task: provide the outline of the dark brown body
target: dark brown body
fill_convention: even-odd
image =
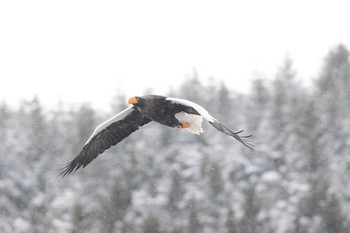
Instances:
[[[186,106],[182,105],[166,100],[166,97],[157,95],[149,95],[139,98],[138,102],[135,106],[143,115],[151,120],[170,127],[176,127],[180,126],[180,122],[174,117],[175,114],[181,112],[185,112],[189,114],[194,114],[199,115],[199,113],[191,107]],[[159,111],[155,113],[154,109],[158,109]]]

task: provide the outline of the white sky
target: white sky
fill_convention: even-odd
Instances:
[[[19,99],[30,98],[37,94],[46,105],[56,104],[59,99],[69,103],[92,102],[94,107],[104,108],[109,105],[117,90],[130,95],[140,95],[147,88],[152,88],[155,94],[165,94],[170,86],[177,86],[183,82],[187,76],[192,74],[193,66],[197,69],[200,78],[214,77],[218,80],[222,80],[233,90],[246,93],[255,70],[271,77],[276,72],[276,68],[287,54],[293,59],[300,79],[309,79],[316,75],[327,52],[339,43],[350,46],[350,1],[328,0],[302,0],[284,1],[280,0],[210,1],[151,1],[87,1],[62,0],[58,1],[12,1],[0,1],[0,98],[9,103],[16,103]]]

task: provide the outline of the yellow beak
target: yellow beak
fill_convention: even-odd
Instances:
[[[128,102],[129,104],[133,104],[133,105],[138,103],[137,99],[134,97],[130,98],[129,98]]]

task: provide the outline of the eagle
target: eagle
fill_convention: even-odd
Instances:
[[[203,118],[219,131],[233,137],[245,146],[252,150],[252,146],[247,139],[253,135],[242,136],[238,135],[244,130],[234,132],[225,126],[212,116],[201,106],[193,102],[188,100],[157,95],[134,96],[128,99],[130,106],[121,112],[97,126],[83,147],[80,153],[70,162],[62,168],[60,175],[65,176],[77,170],[86,166],[99,155],[112,146],[114,146],[144,125],[152,121],[171,127],[189,130],[191,133],[200,135],[203,131],[201,126]]]

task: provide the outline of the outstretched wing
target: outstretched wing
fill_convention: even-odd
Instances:
[[[208,111],[201,106],[191,101],[183,99],[168,97],[167,96],[166,100],[189,107],[193,108],[197,113],[205,119],[213,126],[218,130],[221,132],[233,137],[250,149],[253,150],[252,146],[254,146],[246,139],[252,137],[252,135],[242,136],[238,134],[244,131],[242,130],[237,132],[233,132],[233,131],[229,129],[221,123],[208,113]]]
[[[131,106],[108,120],[97,126],[93,133],[84,146],[82,150],[79,155],[64,167],[62,169],[60,175],[65,176],[82,167],[84,168],[87,165],[100,154],[104,152],[105,150],[118,143],[135,131],[140,127],[150,122],[151,120],[143,116],[135,107]]]

